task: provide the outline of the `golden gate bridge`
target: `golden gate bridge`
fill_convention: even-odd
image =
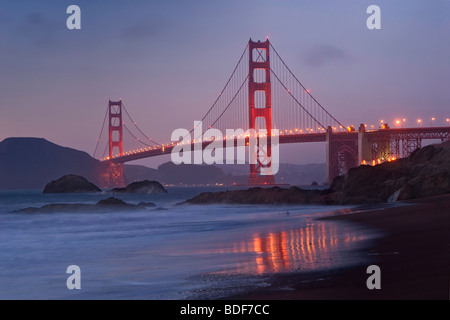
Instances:
[[[357,131],[351,126],[346,126],[326,110],[299,80],[267,39],[263,42],[250,40],[224,87],[214,102],[201,119],[203,124],[201,134],[195,134],[196,128],[190,130],[194,135],[189,143],[205,149],[212,142],[201,140],[205,131],[213,128],[225,133],[227,129],[237,128],[258,130],[266,128],[268,142],[265,150],[258,150],[258,157],[255,164],[249,164],[249,185],[272,185],[277,182],[273,175],[261,175],[261,169],[270,166],[270,162],[264,161],[271,158],[271,142],[272,130],[279,130],[279,144],[322,142],[326,142],[326,178],[329,183],[336,177],[344,174],[351,168],[361,165],[374,165],[408,156],[415,150],[421,147],[423,140],[448,140],[450,135],[450,127],[391,128],[384,124],[382,129],[368,128],[362,123]],[[123,164],[135,160],[170,154],[181,141],[166,143],[157,142],[144,133],[131,116],[122,100],[109,102],[94,154],[107,168],[105,180],[107,186],[125,185]],[[232,137],[236,142],[240,139],[248,139],[248,135]],[[227,136],[214,138],[222,139],[225,147]]]

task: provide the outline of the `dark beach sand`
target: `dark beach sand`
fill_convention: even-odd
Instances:
[[[323,299],[327,300],[354,299],[409,299],[431,299],[446,300],[450,299],[450,195],[441,196],[411,201],[412,206],[395,207],[382,210],[378,210],[325,218],[325,220],[336,220],[357,223],[369,228],[375,228],[384,231],[386,235],[375,241],[371,247],[364,249],[363,254],[371,258],[373,262],[381,268],[381,290],[367,290],[366,281],[369,276],[366,272],[368,265],[349,269],[310,273],[306,274],[302,273],[276,276],[271,286],[248,294],[227,298],[234,300],[262,300]]]

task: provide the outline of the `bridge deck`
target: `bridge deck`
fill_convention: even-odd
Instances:
[[[424,128],[402,128],[378,130],[367,131],[366,133],[369,137],[369,141],[373,141],[391,139],[447,139],[450,135],[450,127],[428,127]],[[175,146],[171,145],[166,145],[163,147],[147,150],[143,149],[135,151],[120,157],[116,157],[101,162],[110,163],[119,164],[141,159],[153,157],[170,154]],[[309,134],[281,134],[279,137],[280,144],[299,143],[326,142],[326,133],[311,133]],[[357,130],[352,132],[333,132],[333,140],[358,140],[358,134]],[[202,150],[206,148],[211,142],[207,141],[202,143]],[[195,143],[190,147],[193,151]],[[226,147],[226,140],[222,146]],[[235,146],[237,145],[237,141],[235,139]]]

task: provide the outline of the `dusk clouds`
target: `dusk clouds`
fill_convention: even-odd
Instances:
[[[57,34],[60,29],[57,22],[52,20],[44,14],[40,12],[31,12],[22,17],[22,18],[18,25],[15,33],[17,38],[39,46],[49,46],[55,44],[57,41]]]
[[[310,65],[314,67],[321,67],[327,64],[340,63],[350,63],[354,61],[354,59],[351,54],[348,53],[342,49],[332,45],[317,45],[307,50],[303,57],[306,64]]]
[[[417,0],[377,1],[382,11],[382,30],[368,30],[366,23],[368,2],[326,0],[320,1],[228,0],[200,1],[125,1],[121,0],[87,1],[22,0],[18,1],[3,1],[0,17],[0,111],[9,124],[0,131],[0,141],[11,136],[38,136],[59,144],[83,150],[93,150],[108,100],[122,98],[149,136],[159,141],[169,141],[173,129],[187,127],[204,115],[226,82],[249,39],[264,41],[267,36],[293,72],[311,90],[322,105],[348,125],[362,123],[377,124],[382,119],[390,122],[399,117],[411,118],[411,126],[419,119],[435,117],[444,125],[450,116],[449,66],[450,2]],[[67,6],[77,4],[81,9],[81,30],[67,30]],[[303,147],[288,149],[293,161],[307,161]],[[319,151],[308,146],[312,158]],[[317,161],[323,161],[323,155],[318,155]],[[64,133],[59,129],[64,123]]]

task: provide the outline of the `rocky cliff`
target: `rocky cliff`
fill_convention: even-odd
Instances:
[[[336,201],[349,202],[354,202],[354,199],[369,200],[381,202],[385,202],[389,200],[406,200],[450,193],[450,142],[439,145],[431,145],[415,151],[407,158],[388,163],[388,162],[374,167],[368,166],[362,166],[352,169],[344,176],[335,179],[330,188]]]
[[[272,188],[254,188],[246,190],[238,190],[214,193],[203,193],[184,202],[190,204],[230,203],[247,204],[318,204],[335,205],[380,203],[399,200],[407,200],[450,193],[450,141],[444,144],[427,146],[414,152],[407,158],[381,164],[377,166],[361,166],[357,168],[350,169],[346,175],[335,179],[328,190],[304,190],[294,187],[289,189],[276,187]]]

